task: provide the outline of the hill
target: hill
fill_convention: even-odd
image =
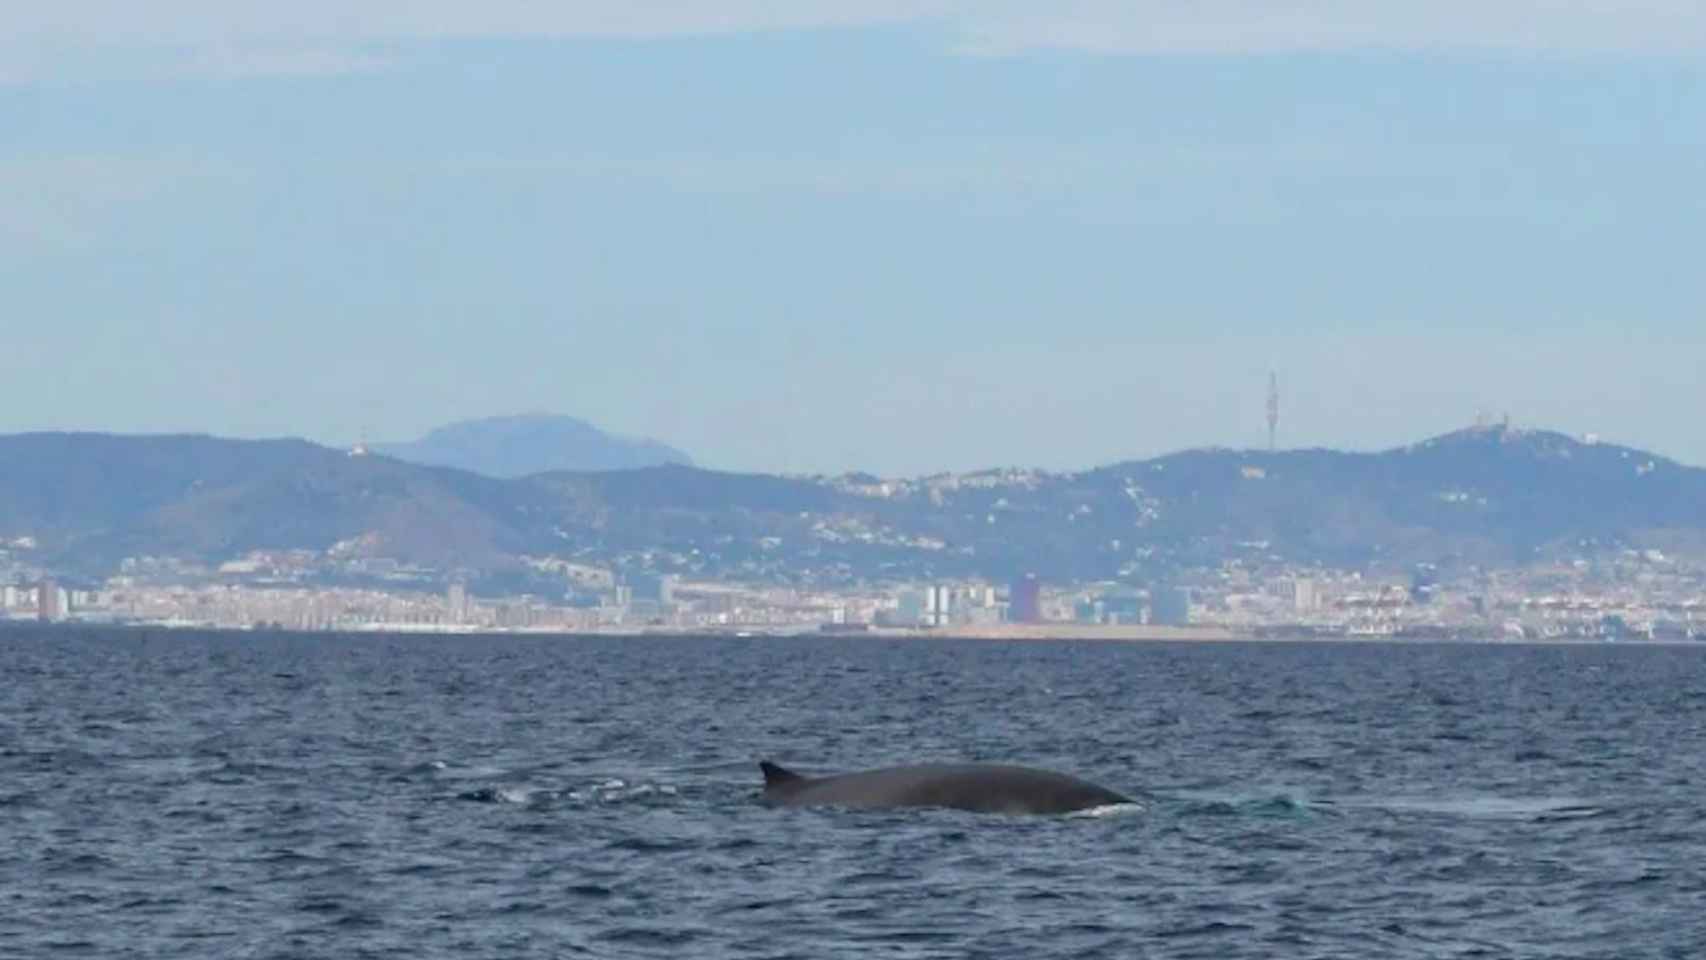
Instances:
[[[501,482],[458,471],[423,468],[380,457],[357,457],[299,440],[236,441],[202,436],[118,436],[95,434],[37,434],[0,437],[0,532],[35,538],[43,556],[60,566],[89,571],[108,570],[125,556],[158,555],[217,561],[257,549],[326,549],[343,540],[372,534],[401,556],[423,563],[493,562],[524,545],[525,490],[505,488]]]
[[[553,471],[594,471],[625,470],[669,464],[691,464],[688,455],[654,440],[613,435],[577,418],[543,414],[529,414],[465,421],[435,429],[416,441],[373,445],[372,451],[415,464],[450,467],[496,478],[512,478]]]
[[[44,434],[0,437],[0,542],[31,538],[28,561],[92,576],[112,572],[125,556],[170,556],[214,564],[254,550],[303,550],[353,560],[383,558],[429,571],[525,569],[527,557],[703,576],[812,583],[964,576],[1006,578],[1027,570],[1056,581],[1166,576],[1170,570],[1247,558],[1358,569],[1524,565],[1553,552],[1659,546],[1673,552],[1706,552],[1706,472],[1631,448],[1577,441],[1556,432],[1467,430],[1385,452],[1196,450],[1074,473],[1007,470],[890,480],[860,474],[810,478],[720,473],[676,464],[619,471],[552,472],[505,479],[378,456],[355,456],[297,440],[241,441],[207,437]]]

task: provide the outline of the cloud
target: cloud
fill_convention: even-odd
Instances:
[[[470,37],[631,36],[728,33],[780,29],[851,26],[920,19],[952,12],[960,3],[949,0],[874,0],[778,3],[773,0],[584,0],[550,4],[521,0],[356,0],[296,0],[286,3],[245,0],[69,0],[50,4],[0,0],[0,35],[56,41],[87,41],[171,45],[207,42],[361,42]]]
[[[875,0],[777,3],[772,0],[581,0],[549,5],[525,0],[294,0],[284,3],[243,0],[65,0],[55,3],[0,0],[0,83],[86,73],[104,66],[124,72],[301,75],[365,72],[389,64],[409,44],[444,40],[490,38],[637,37],[726,34],[775,30],[867,26],[939,16],[954,9],[957,0]]]
[[[1005,7],[1000,13],[963,18],[967,51],[1002,54],[1038,48],[1072,49],[1106,53],[1235,53],[1397,50],[1502,50],[1581,53],[1682,52],[1706,49],[1706,7],[1697,0],[1316,0],[1144,0],[1122,3],[1105,0],[1057,0],[1047,5]]]
[[[447,39],[587,36],[640,37],[840,28],[899,23],[925,24],[957,38],[960,52],[1002,56],[1040,49],[1076,50],[1107,54],[1160,54],[1394,50],[1513,50],[1546,52],[1675,53],[1706,50],[1706,5],[1697,0],[1066,0],[637,0],[577,0],[546,5],[530,0],[297,0],[287,3],[230,0],[60,0],[52,3],[0,0],[0,80],[82,67],[109,54],[140,50],[173,52],[188,69],[236,72],[307,74],[371,69],[384,64],[373,48]]]
[[[178,69],[192,73],[228,76],[328,76],[375,72],[395,63],[401,56],[392,48],[381,49],[372,44],[340,45],[328,42],[315,44],[265,44],[241,43],[216,43],[193,47],[178,63]]]

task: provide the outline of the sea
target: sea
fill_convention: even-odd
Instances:
[[[516,958],[520,957],[869,958],[1692,958],[1706,956],[1706,646],[1440,644],[1003,642],[938,639],[358,635],[15,628],[0,631],[0,958]],[[1067,816],[770,808],[761,801],[760,758],[819,773],[932,759],[1022,763],[1068,772],[1131,795],[1140,803]]]

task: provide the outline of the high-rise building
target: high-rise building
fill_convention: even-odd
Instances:
[[[905,626],[918,626],[926,617],[926,595],[922,592],[910,589],[901,591],[896,598],[895,617],[896,622]]]
[[[927,587],[925,593],[925,603],[924,614],[926,622],[932,626],[943,626],[949,623],[953,603],[951,587],[937,585]]]
[[[1185,589],[1171,586],[1158,586],[1151,589],[1151,607],[1150,622],[1158,625],[1171,626],[1182,626],[1190,623],[1190,595]]]
[[[1300,614],[1314,612],[1320,603],[1315,582],[1308,578],[1299,578],[1294,582],[1293,589],[1294,611]]]
[[[465,585],[461,583],[452,583],[447,590],[447,599],[448,614],[452,623],[459,624],[463,623],[467,620],[468,608],[467,594]]]
[[[1040,583],[1035,574],[1027,574],[1011,583],[1009,594],[1008,621],[1015,623],[1038,623],[1042,622],[1040,598]]]
[[[50,580],[44,580],[38,585],[37,594],[38,619],[42,622],[55,622],[64,618],[65,612],[61,591],[57,584]]]

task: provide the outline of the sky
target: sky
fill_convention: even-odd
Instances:
[[[456,419],[528,411],[559,412],[682,447],[704,465],[739,470],[908,474],[1005,466],[1077,469],[1194,446],[1265,446],[1268,374],[1280,380],[1280,445],[1376,449],[1404,445],[1490,416],[1629,444],[1706,465],[1706,268],[1706,6],[1695,0],[1194,0],[900,0],[460,2],[0,1],[0,431],[89,430],[304,437],[333,444],[406,439]]]

